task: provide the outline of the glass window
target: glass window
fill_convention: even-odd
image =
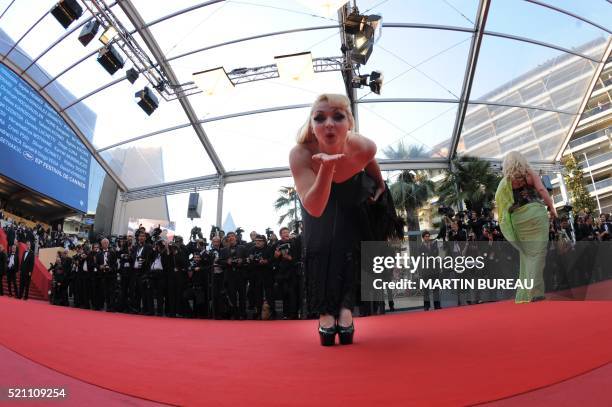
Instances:
[[[597,65],[589,60],[548,48],[518,41],[492,37],[485,35],[476,69],[471,95],[471,100],[493,101],[499,103],[514,103],[518,100],[517,91],[525,105],[558,109],[575,113],[587,90]],[[568,86],[572,89],[573,100],[568,98],[568,94],[564,92]]]
[[[151,116],[147,116],[145,112],[136,104],[134,94],[145,86],[145,80],[141,78],[133,86],[127,81],[123,81],[100,92],[69,108],[66,112],[97,149],[124,141],[138,136],[189,122],[178,100],[165,102],[156,92],[159,102],[159,107]],[[84,117],[79,109],[82,105],[86,106],[94,112],[94,117]]]
[[[13,44],[17,41],[44,15],[49,11],[56,2],[56,0],[41,0],[37,1],[14,1],[0,20],[0,29],[6,34]],[[44,19],[54,19],[52,15],[47,15]],[[62,28],[58,21],[54,22],[61,28]],[[4,11],[5,7],[0,9]]]
[[[441,0],[415,1],[406,2],[405,0],[390,0],[386,1],[376,0],[359,0],[357,4],[362,14],[381,14],[383,17],[383,22],[395,23],[402,22],[407,22],[465,27],[470,28],[474,27],[478,5],[478,1],[470,0],[455,0],[451,1]]]
[[[274,208],[274,202],[280,196],[279,189],[284,186],[289,187],[294,186],[293,178],[277,178],[273,179],[227,184],[224,190],[223,205],[222,228],[230,229],[228,219],[230,215],[235,228],[242,227],[245,231],[242,238],[248,241],[250,231],[254,230],[261,234],[265,234],[265,229],[269,227],[279,237],[279,230],[281,226],[278,221],[280,216],[285,213],[288,207],[276,212]],[[282,222],[282,226],[287,226],[288,220]],[[294,203],[299,207],[299,202]]]
[[[486,25],[486,31],[499,32],[529,38],[548,43],[576,51],[598,60],[602,58],[605,48],[592,45],[603,42],[607,39],[609,33],[575,18],[538,5],[524,1],[506,0],[496,0],[491,3]],[[596,4],[597,0],[591,2]]]
[[[546,0],[546,3],[561,9],[572,13],[587,19],[608,29],[608,30],[612,30],[612,8],[607,0],[582,1],[566,0]],[[587,23],[586,23],[580,21],[574,23],[577,27]]]
[[[228,1],[201,8],[168,20],[161,22],[150,27],[151,31],[156,38],[162,51],[170,58],[192,50],[214,45],[237,39],[280,31],[330,25],[337,25],[337,18],[324,18],[314,15],[311,10],[296,2],[286,2],[254,0],[247,2],[236,2]],[[262,47],[258,44],[243,43],[238,45],[239,49],[238,54],[244,62],[240,66],[251,66],[252,54],[266,56],[268,52],[280,51],[272,56],[307,51],[312,48],[304,48],[299,40],[292,39],[296,46],[295,51],[287,52],[279,49]],[[335,37],[336,53],[340,52],[339,30],[335,27],[333,31],[325,35]]]
[[[164,133],[129,143],[101,152],[102,157],[125,184],[129,188],[137,188],[217,173],[214,168],[194,130],[189,127],[183,129]]]
[[[374,94],[367,85],[358,91],[358,97],[371,99],[386,98],[430,98],[459,99],[461,92],[471,40],[471,34],[462,32],[425,29],[383,28],[384,32],[380,40],[375,45],[371,56],[366,66],[361,67],[361,74],[369,74],[373,71],[378,70],[382,71],[384,77],[381,95]]]
[[[390,148],[397,149],[400,142],[413,153],[414,157],[404,157],[407,158],[444,158],[448,157],[453,128],[457,112],[457,104],[451,103],[360,103],[358,107],[359,125],[359,132],[375,141],[378,147],[377,158],[381,159],[398,157],[391,157],[385,152],[391,152]]]
[[[218,193],[218,189],[197,191],[203,201],[201,217],[194,220],[186,218],[189,199],[189,193],[169,195],[166,197],[169,216],[170,221],[174,221],[176,228],[176,234],[182,236],[186,242],[189,241],[191,230],[194,226],[200,227],[203,235],[210,243],[209,234],[210,236],[211,225],[216,224],[217,199]]]
[[[227,171],[248,170],[262,168],[288,167],[288,160],[289,152],[296,143],[296,138],[298,130],[307,120],[310,108],[300,108],[245,116],[228,119],[203,123],[203,127]]]

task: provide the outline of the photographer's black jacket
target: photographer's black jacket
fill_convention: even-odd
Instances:
[[[109,268],[108,272],[111,273],[116,271],[117,263],[117,258],[115,252],[109,249],[107,252],[107,260],[106,264],[107,264]],[[105,252],[101,249],[96,255],[95,261],[98,271],[103,272],[104,260]]]
[[[254,245],[249,248],[248,253],[248,262],[250,270],[255,270],[259,271],[264,270],[272,266],[272,253],[269,247],[265,246],[261,248],[258,248]],[[269,261],[263,265],[259,262],[260,259]]]
[[[141,272],[150,272],[151,263],[152,259],[153,249],[151,245],[145,243],[143,246],[136,245],[132,248],[131,253],[131,259],[130,257],[132,267],[134,267],[135,262],[138,256],[138,251],[142,246],[142,251],[140,256],[143,260],[142,267],[138,269],[133,268],[134,271]]]
[[[236,246],[227,247],[223,248],[220,252],[218,262],[225,270],[230,271],[240,269],[246,264],[245,257],[246,257],[245,252],[243,246],[235,245]],[[236,259],[242,259],[242,263],[240,265],[233,261],[231,265],[226,264],[229,258]]]
[[[299,259],[300,254],[298,250],[298,245],[296,245],[293,239],[285,241],[279,240],[273,248],[272,253],[272,260],[277,272],[281,273],[286,273],[294,270]],[[285,249],[287,252],[291,257],[291,261],[285,258],[282,253]],[[276,257],[276,250],[282,251],[280,256]]]

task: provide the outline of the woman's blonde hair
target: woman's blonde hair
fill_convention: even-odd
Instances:
[[[305,124],[299,129],[297,137],[297,144],[306,144],[316,140],[311,125],[311,119],[313,111],[318,104],[322,102],[326,102],[333,107],[340,108],[346,112],[349,122],[349,131],[354,130],[354,118],[351,111],[349,98],[344,95],[340,94],[322,94],[317,97],[312,106]]]
[[[516,151],[511,151],[505,156],[503,161],[502,166],[503,175],[509,179],[525,177],[527,174],[530,167],[526,159],[520,152]]]

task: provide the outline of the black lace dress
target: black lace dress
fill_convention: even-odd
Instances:
[[[338,315],[341,308],[352,309],[355,301],[354,285],[358,262],[355,258],[359,248],[363,230],[362,218],[363,204],[373,190],[373,181],[367,181],[365,173],[361,172],[341,183],[332,183],[329,200],[323,214],[317,218],[312,216],[302,207],[304,230],[303,234],[304,250],[304,262],[309,290],[309,308],[312,313]]]

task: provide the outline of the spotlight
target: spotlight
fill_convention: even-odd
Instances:
[[[304,52],[295,54],[279,56],[274,57],[280,78],[286,81],[294,82],[299,81],[306,81],[312,79],[314,75],[314,72],[311,52]]]
[[[117,50],[111,45],[110,46],[101,48],[99,51],[99,54],[97,60],[105,69],[108,73],[112,75],[124,66],[124,62],[123,59]]]
[[[355,88],[360,88],[367,85],[367,83],[368,75],[360,75],[353,78],[352,87]]]
[[[128,71],[127,69],[126,76],[127,80],[132,84],[134,84],[137,79],[139,75],[138,71],[136,69],[132,68],[131,67]]]
[[[379,71],[374,71],[369,75],[360,75],[353,78],[352,85],[353,88],[361,88],[366,85],[370,88],[373,93],[380,94],[381,89],[383,81],[383,74]]]
[[[112,26],[108,26],[102,34],[99,39],[104,45],[108,45],[117,35],[117,30]]]
[[[142,108],[145,113],[149,116],[157,109],[158,105],[158,100],[151,89],[149,87],[145,87],[144,89],[135,93],[136,103]]]
[[[351,54],[351,59],[355,62],[365,66],[372,52],[374,44],[380,37],[382,25],[382,17],[378,15],[361,15],[357,12],[353,12],[347,16],[344,26],[345,33],[353,35],[354,39]]]
[[[87,23],[83,28],[80,33],[78,38],[80,42],[81,42],[83,46],[87,46],[95,36],[97,33],[100,25],[99,21],[94,18]]]
[[[227,92],[235,87],[232,81],[231,81],[223,67],[216,68],[198,72],[192,73],[193,80],[197,87],[202,90],[203,93],[210,96]]]
[[[377,71],[373,71],[370,75],[370,80],[368,86],[370,87],[371,91],[379,95],[380,95],[381,90],[383,82],[383,76],[381,72]]]
[[[51,13],[64,28],[68,28],[71,23],[79,18],[82,14],[83,10],[76,0],[61,0],[51,9]]]

